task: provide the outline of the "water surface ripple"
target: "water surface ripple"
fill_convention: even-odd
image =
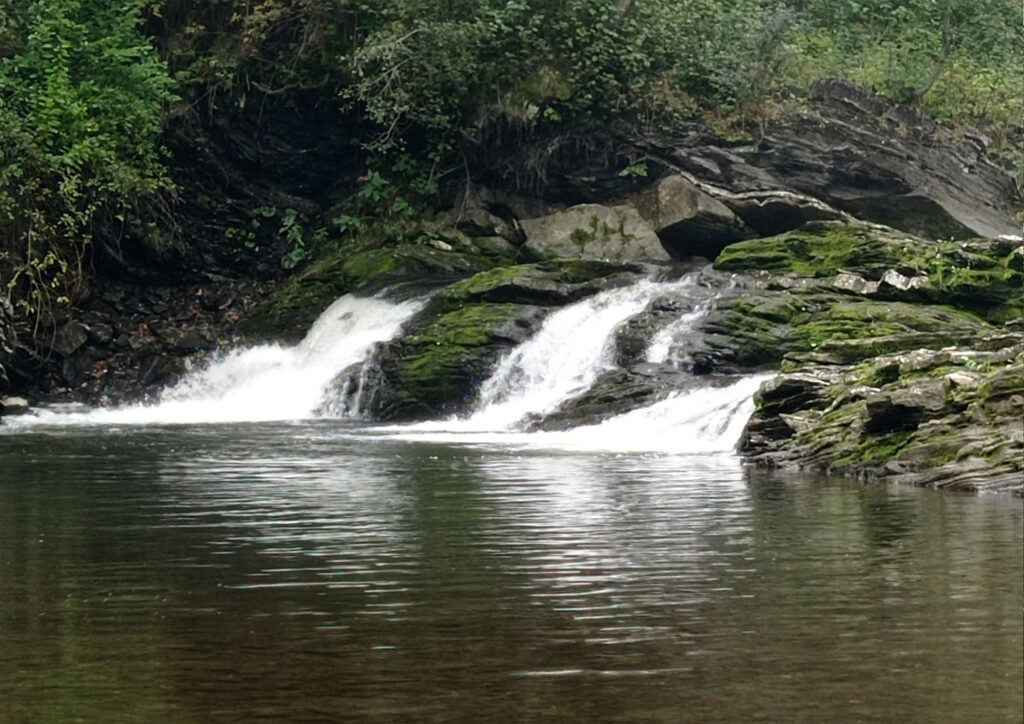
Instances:
[[[1022,509],[1018,499],[961,496],[750,473],[730,455],[599,454],[370,436],[344,422],[40,429],[0,437],[0,721],[372,721],[1017,722],[1022,720]]]

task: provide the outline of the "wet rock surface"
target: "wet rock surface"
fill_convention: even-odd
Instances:
[[[13,357],[17,340],[14,327],[13,311],[5,296],[0,295],[0,395],[4,394],[9,388],[10,384],[7,369]]]
[[[1024,278],[1013,246],[996,241],[933,242],[870,227],[832,224],[787,234],[754,246],[745,242],[725,250],[716,265],[736,272],[749,264],[759,288],[724,300],[705,321],[703,347],[697,351],[714,368],[732,370],[779,364],[782,374],[762,387],[757,397],[757,409],[744,435],[743,450],[758,466],[805,467],[866,478],[961,490],[1020,490],[1024,476],[1024,297]]]
[[[32,401],[75,400],[104,405],[141,399],[151,392],[176,382],[186,370],[190,360],[197,360],[240,342],[235,325],[244,312],[267,292],[267,283],[235,280],[219,280],[184,286],[154,287],[132,285],[109,281],[80,304],[73,319],[64,323],[49,337],[49,347],[36,352],[22,347],[18,366],[22,388],[29,388]]]

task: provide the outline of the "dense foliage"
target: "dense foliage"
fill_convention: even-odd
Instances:
[[[161,129],[161,107],[171,96],[172,82],[150,44],[136,30],[145,0],[36,0],[0,3],[0,152],[0,254],[4,262],[3,285],[25,313],[41,313],[53,301],[67,301],[79,283],[92,225],[102,217],[120,220],[152,215],[152,202],[168,186],[156,141]]]
[[[353,143],[364,149],[367,182],[354,197],[340,225],[355,228],[361,214],[409,214],[436,190],[438,177],[465,162],[467,150],[489,146],[496,137],[541,138],[595,120],[627,118],[644,127],[670,129],[697,115],[730,132],[756,126],[798,99],[808,82],[824,74],[844,75],[894,99],[920,105],[943,121],[979,126],[993,138],[997,151],[1020,168],[1022,100],[1020,77],[1024,32],[1015,0],[434,0],[0,0],[0,276],[4,288],[26,313],[39,313],[54,301],[72,298],[93,231],[158,225],[161,209],[174,198],[159,140],[169,124],[213,124],[270,99],[308,92],[335,99]]]

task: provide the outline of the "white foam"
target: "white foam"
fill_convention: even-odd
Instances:
[[[364,437],[385,437],[402,440],[587,452],[684,454],[727,454],[735,451],[743,430],[754,409],[753,395],[771,375],[750,375],[725,386],[707,387],[679,393],[652,405],[612,417],[600,423],[559,431],[522,432],[510,427],[483,428],[477,418],[434,421],[412,425],[394,425],[347,432],[345,436]]]
[[[12,419],[12,425],[139,424],[212,423],[306,419],[315,416],[330,382],[342,371],[365,360],[377,344],[395,337],[409,318],[423,306],[421,300],[397,304],[376,298],[358,298],[347,295],[338,299],[323,312],[300,344],[291,348],[273,344],[233,350],[217,361],[192,374],[162,393],[156,402],[108,409],[102,408],[68,414],[43,410],[35,414]]]
[[[603,292],[554,313],[545,322],[539,332],[503,358],[490,378],[483,384],[471,425],[479,429],[497,429],[509,426],[529,415],[541,415],[553,411],[562,403],[588,389],[600,374],[614,367],[614,334],[620,325],[643,310],[656,296],[692,285],[692,278],[688,277],[678,282],[662,283],[643,281],[629,287]]]

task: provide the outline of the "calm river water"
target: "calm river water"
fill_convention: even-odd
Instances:
[[[967,497],[745,471],[733,457],[569,453],[513,445],[445,442],[366,435],[340,422],[204,426],[42,428],[0,434],[0,722],[504,721],[807,722],[1022,722],[1022,503],[1010,497]]]

